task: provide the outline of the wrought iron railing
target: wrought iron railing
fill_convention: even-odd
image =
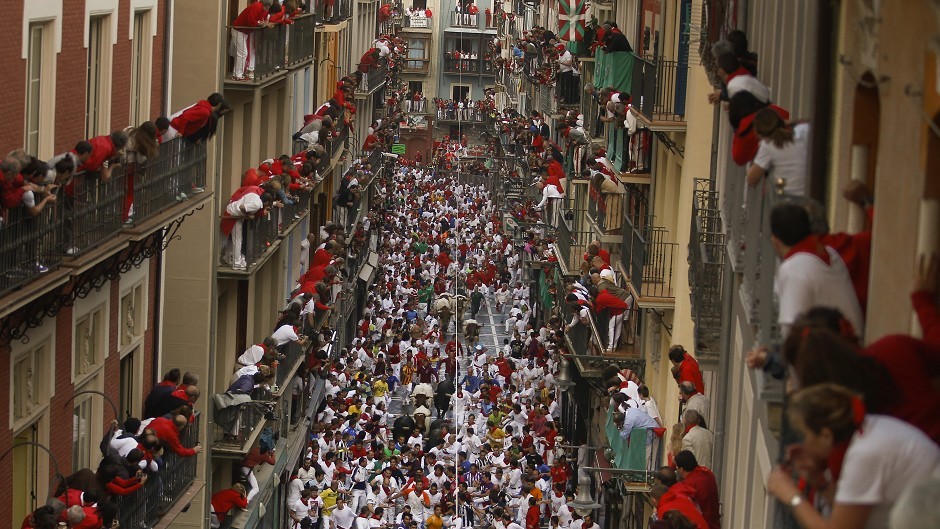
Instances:
[[[678,244],[670,241],[669,233],[665,228],[654,226],[650,223],[644,226],[635,224],[629,215],[625,215],[623,230],[623,244],[621,252],[626,273],[634,290],[642,299],[651,298],[663,300],[674,299],[673,275],[678,248]]]
[[[483,75],[495,76],[497,74],[497,70],[496,63],[491,59],[487,57],[484,57],[482,63],[482,71],[481,69]]]
[[[251,438],[255,431],[264,426],[266,420],[276,416],[277,404],[270,390],[259,386],[250,394],[252,400],[236,405],[229,416],[226,408],[227,415],[224,428],[218,421],[213,423],[213,448],[217,447],[241,450],[247,450],[246,444]],[[216,416],[220,417],[220,412],[216,409]]]
[[[173,504],[177,502],[196,480],[197,456],[185,457],[178,455],[167,449],[162,455],[164,466],[158,473],[150,475],[145,485],[133,493],[125,496],[116,496],[118,511],[117,520],[122,528],[139,529],[154,527]],[[193,421],[179,433],[182,446],[192,448],[198,443],[200,426],[200,414],[196,411]]]
[[[448,74],[471,74],[475,75],[481,73],[481,65],[479,57],[471,59],[472,58],[464,58],[444,57],[444,72]]]
[[[632,91],[633,107],[638,110],[648,119],[652,121],[667,121],[680,122],[685,121],[685,104],[688,75],[688,62],[657,59],[645,59],[635,55],[633,68]]]
[[[293,19],[293,24],[287,26],[287,57],[286,62],[287,66],[292,66],[309,59],[312,59],[314,54],[314,30],[316,23],[316,18],[313,14],[299,15]]]
[[[380,88],[385,84],[388,73],[388,65],[383,59],[381,64],[375,66],[368,72],[362,75],[360,83],[356,90],[361,93],[370,93]]]
[[[696,179],[696,186],[694,194],[689,247],[689,279],[692,316],[696,341],[696,352],[719,352],[723,309],[723,271],[726,247],[725,236],[718,206],[718,192],[712,190],[713,181],[706,179]]]
[[[468,28],[479,29],[479,14],[475,14],[451,12],[451,27]]]
[[[588,203],[588,214],[602,234],[620,234],[624,219],[625,193],[621,192],[611,193],[604,193],[596,186],[592,182],[590,186],[590,200]]]
[[[99,173],[77,173],[68,184],[56,190],[57,200],[48,204],[33,218],[24,206],[8,210],[0,226],[0,293],[6,292],[36,277],[61,261],[63,255],[77,256],[103,243],[127,226],[146,220],[204,187],[206,180],[206,147],[204,143],[195,144],[178,137],[161,145],[156,156],[144,162],[114,163],[108,181],[102,180]],[[44,195],[36,194],[37,204]]]
[[[337,24],[349,19],[352,15],[352,2],[356,0],[335,0],[331,5],[326,2],[313,2],[315,19],[317,23],[326,24]]]
[[[241,219],[243,232],[245,261],[248,268],[257,262],[266,254],[268,250],[278,239],[280,231],[278,226],[279,220],[279,212],[269,209],[253,218]],[[237,225],[234,229],[238,229]]]

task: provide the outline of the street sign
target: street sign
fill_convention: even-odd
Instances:
[[[402,155],[406,154],[406,147],[404,144],[396,143],[391,145],[391,152],[395,154]]]

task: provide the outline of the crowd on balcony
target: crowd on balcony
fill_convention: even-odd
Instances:
[[[231,23],[230,54],[233,58],[232,80],[237,81],[254,80],[256,56],[258,45],[262,38],[261,32],[268,30],[278,25],[288,25],[293,24],[296,17],[307,12],[307,5],[296,0],[285,0],[281,2],[274,0],[255,0],[250,2]]]
[[[10,247],[4,261],[4,273],[22,272],[25,264],[32,271],[42,273],[49,270],[42,260],[52,254],[74,255],[84,250],[75,239],[76,223],[74,216],[77,210],[94,210],[98,202],[116,201],[119,205],[115,219],[98,219],[119,226],[135,223],[135,189],[150,178],[169,177],[169,200],[183,201],[190,194],[203,191],[194,181],[183,182],[178,175],[151,175],[148,166],[159,157],[162,144],[180,136],[189,145],[198,144],[214,135],[219,118],[228,111],[228,105],[220,94],[216,93],[168,117],[162,116],[133,127],[78,141],[72,149],[43,161],[21,149],[9,152],[0,163],[0,240],[37,241],[27,248],[19,244]],[[55,234],[59,231],[45,224],[53,218],[62,223],[62,239],[55,239],[56,248],[49,248],[38,240],[40,234]],[[104,189],[116,174],[117,180]],[[77,228],[87,230],[92,226],[82,225]],[[42,215],[55,210],[57,215]]]
[[[183,472],[181,460],[194,457],[202,451],[202,447],[195,443],[197,435],[189,431],[196,428],[193,407],[200,394],[197,375],[189,372],[181,373],[179,369],[171,369],[151,391],[145,402],[142,418],[128,416],[122,424],[114,419],[100,440],[100,460],[94,468],[83,468],[59,481],[49,502],[28,515],[21,526],[25,528],[50,529],[66,525],[91,529],[109,528],[135,514],[137,509],[146,509],[148,496],[152,506],[160,507],[171,488],[168,482],[173,480],[175,473]]]
[[[746,355],[747,365],[787,382],[788,421],[800,441],[788,446],[782,464],[770,474],[766,489],[778,500],[789,507],[802,527],[906,527],[916,516],[910,502],[936,494],[940,487],[936,469],[940,468],[939,423],[932,412],[940,397],[930,380],[938,376],[937,308],[936,303],[937,268],[935,258],[922,258],[911,298],[922,332],[922,338],[904,335],[872,336],[864,343],[865,319],[877,309],[868,305],[871,228],[858,233],[829,233],[824,206],[807,198],[809,125],[791,120],[788,111],[772,103],[770,89],[759,79],[757,55],[749,50],[746,35],[736,30],[712,48],[721,85],[708,97],[711,102],[723,105],[734,134],[730,153],[737,164],[747,167],[746,183],[771,206],[766,212],[746,211],[750,223],[752,215],[767,214],[769,229],[760,234],[769,239],[780,264],[773,272],[773,292],[777,302],[776,321],[783,338],[781,345],[760,344]],[[858,206],[871,226],[875,198],[863,184],[851,181],[842,196]]]
[[[432,104],[437,108],[437,120],[472,121],[482,122],[488,116],[494,113],[496,108],[494,97],[491,89],[487,89],[485,99],[475,100],[468,98],[457,100],[438,98],[433,99]]]

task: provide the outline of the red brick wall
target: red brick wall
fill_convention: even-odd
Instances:
[[[70,0],[64,4],[62,24],[62,48],[56,59],[55,102],[55,153],[70,149],[78,141],[84,139],[85,123],[85,83],[87,63],[87,50],[84,46],[84,1]],[[0,99],[0,114],[9,118],[0,129],[0,154],[22,147],[24,135],[26,62],[22,57],[22,33],[23,3],[12,1],[6,10],[10,22],[0,34],[0,64],[4,64],[4,97]],[[112,50],[112,74],[111,119],[112,128],[118,129],[137,124],[128,122],[129,109],[130,71],[132,43],[128,38],[129,0],[120,0],[118,12],[114,16],[118,25],[117,41]],[[165,0],[160,0],[152,16],[157,17],[157,34],[153,40],[151,119],[160,115],[163,96],[164,32]]]
[[[73,308],[66,307],[61,310],[55,320],[56,348],[55,355],[55,397],[51,400],[48,412],[49,433],[48,444],[64,474],[68,475],[72,468],[72,420],[73,406],[68,402],[75,393],[71,380],[72,366],[72,326]],[[120,329],[120,297],[121,285],[120,279],[110,282],[110,303],[108,348],[109,353],[104,366],[103,392],[117,405],[119,401],[120,359],[119,343]],[[156,375],[153,369],[154,350],[153,341],[157,328],[157,275],[159,271],[157,259],[151,259],[149,265],[149,278],[147,306],[148,322],[143,349],[143,383],[140,389],[141,403],[152,386]],[[12,516],[12,479],[0,480],[0,513],[0,527],[5,526]],[[3,427],[0,431],[0,454],[12,447],[13,431]],[[11,476],[13,471],[12,458],[8,456],[0,464],[0,475]],[[103,419],[102,423],[105,427],[115,417],[111,407],[102,401]],[[0,410],[7,414],[10,404],[8,391],[0,391]],[[0,350],[0,363],[8,362],[12,351],[10,345],[1,345]],[[96,443],[104,432],[92,432],[93,439]],[[54,468],[50,462],[50,482],[53,477]],[[8,422],[8,415],[3,419]]]

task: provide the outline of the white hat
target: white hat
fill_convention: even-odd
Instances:
[[[603,269],[605,270],[601,270],[599,275],[603,279],[607,279],[611,281],[612,283],[615,279],[615,275],[613,271],[609,269]]]

